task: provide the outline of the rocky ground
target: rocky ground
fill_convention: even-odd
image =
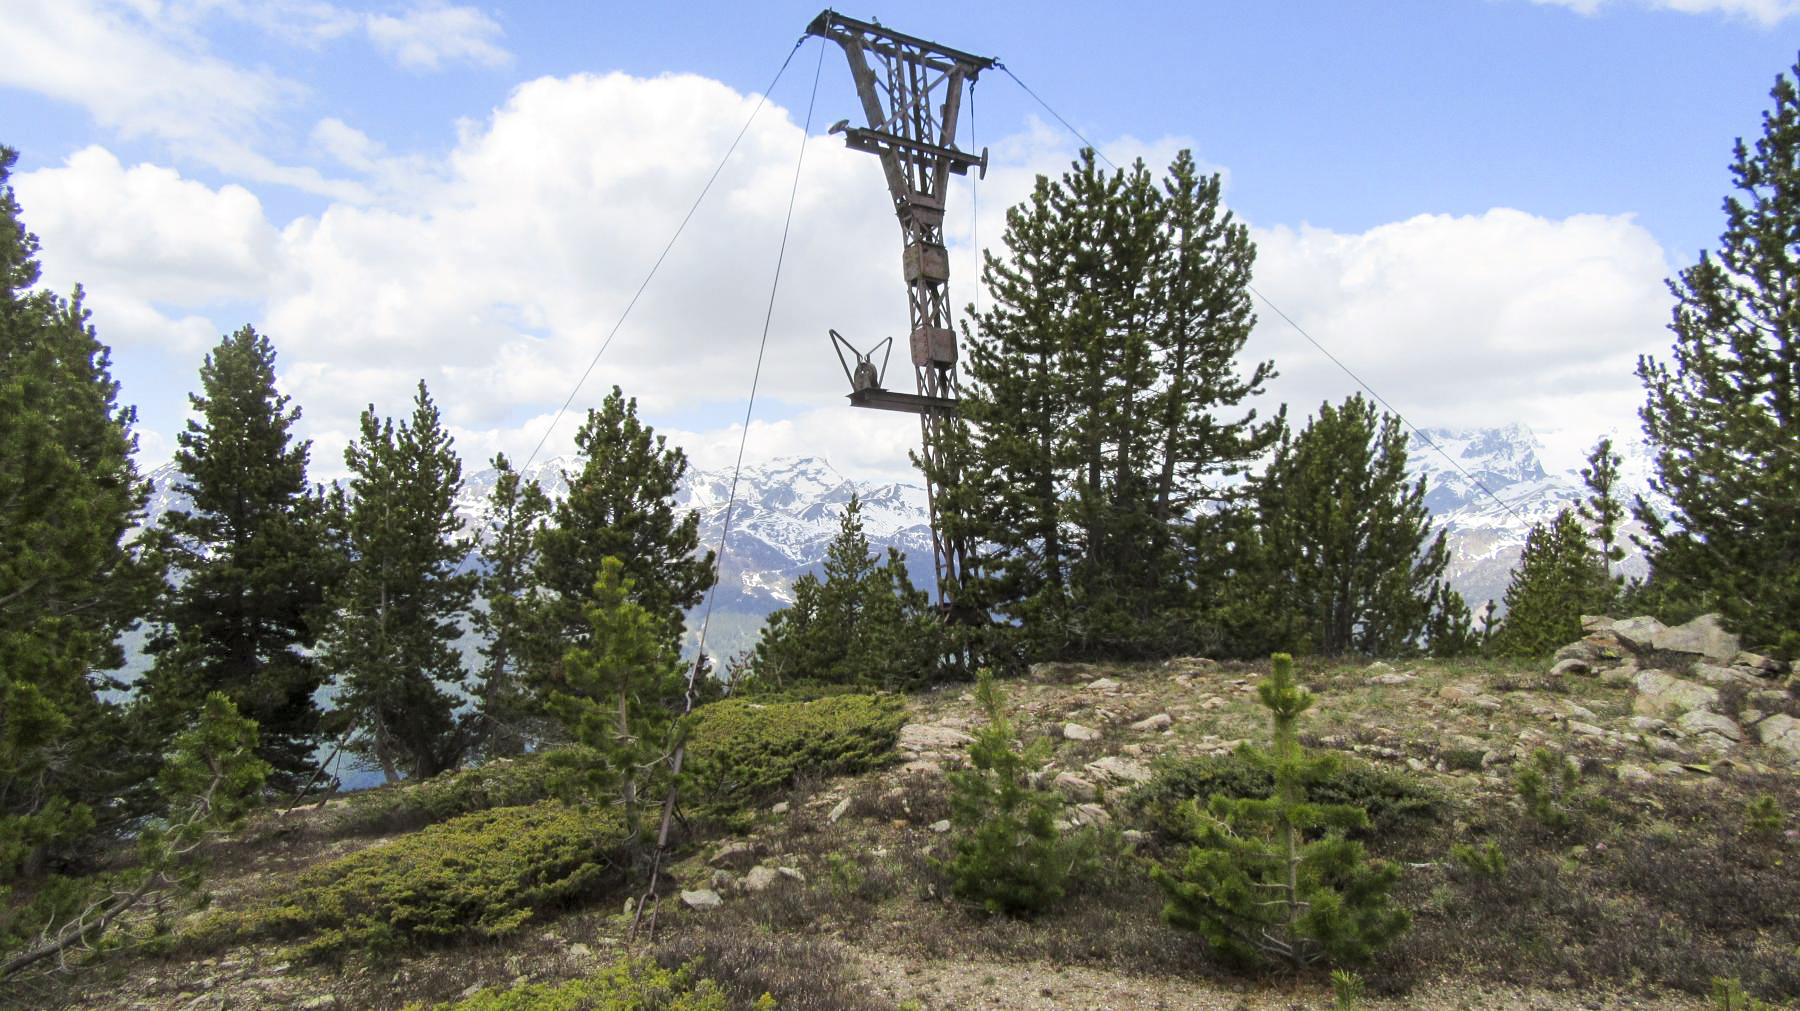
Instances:
[[[1596,795],[1612,798],[1618,824],[1572,846],[1546,845],[1540,864],[1602,881],[1630,878],[1631,869],[1606,866],[1650,833],[1737,832],[1736,826],[1700,824],[1690,797],[1723,822],[1756,792],[1793,799],[1800,760],[1800,702],[1786,664],[1744,652],[1708,618],[1672,630],[1647,619],[1596,620],[1549,665],[1473,662],[1301,663],[1300,678],[1321,700],[1301,725],[1305,742],[1409,772],[1454,801],[1455,820],[1387,848],[1409,867],[1404,899],[1416,908],[1415,932],[1396,947],[1419,951],[1373,966],[1367,1008],[1708,1008],[1704,995],[1663,985],[1630,959],[1596,945],[1591,974],[1577,958],[1566,968],[1524,971],[1476,944],[1457,954],[1457,925],[1480,921],[1443,867],[1448,843],[1507,833],[1519,820],[1513,770],[1538,748],[1552,748],[1585,769]],[[633,950],[707,965],[801,995],[783,1007],[1330,1009],[1333,998],[1324,977],[1240,977],[1215,967],[1195,939],[1161,925],[1156,892],[1139,874],[1120,872],[1064,910],[1030,923],[990,918],[948,898],[932,859],[946,856],[949,825],[943,773],[960,762],[980,717],[971,693],[957,685],[912,697],[893,763],[864,777],[802,782],[746,822],[692,844],[672,868],[654,938]],[[165,1009],[397,1007],[409,1000],[450,1000],[488,986],[570,978],[623,954],[629,925],[618,894],[577,909],[549,912],[508,941],[331,965],[300,963],[275,945],[245,946],[181,960],[126,950],[76,972],[28,980],[0,992],[0,1006]],[[1131,791],[1170,758],[1224,753],[1267,732],[1253,689],[1264,668],[1192,658],[1145,665],[1040,665],[1005,686],[1020,731],[1057,739],[1053,760],[1038,776],[1066,797],[1065,823],[1120,826],[1127,854],[1153,843],[1129,819]],[[296,813],[304,828],[260,826],[222,854],[210,889],[225,908],[279,891],[298,869],[386,839],[338,838],[330,826],[341,805]],[[1774,862],[1800,857],[1790,829]],[[1598,933],[1630,920],[1595,913]],[[1756,943],[1800,944],[1793,934]]]

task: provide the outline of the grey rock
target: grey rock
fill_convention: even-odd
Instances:
[[[1134,784],[1146,782],[1151,778],[1152,774],[1149,768],[1139,762],[1118,756],[1107,756],[1093,762],[1087,763],[1083,769],[1095,777],[1121,783]]]
[[[1706,683],[1719,686],[1737,684],[1753,689],[1762,687],[1764,683],[1760,677],[1750,671],[1734,667],[1727,667],[1701,662],[1694,665],[1694,675]]]
[[[766,866],[758,866],[751,869],[742,880],[739,886],[742,891],[753,893],[757,893],[765,890],[773,884],[779,877],[775,870]]]
[[[1615,774],[1619,781],[1631,785],[1637,785],[1652,782],[1657,778],[1654,774],[1640,766],[1629,763],[1622,763],[1615,768]]]
[[[898,737],[897,745],[900,749],[916,753],[924,753],[960,750],[974,741],[970,735],[954,728],[929,724],[909,724],[902,727]]]
[[[1785,714],[1775,714],[1764,719],[1755,729],[1763,746],[1775,749],[1794,759],[1800,759],[1800,720]]]
[[[947,833],[951,828],[951,822],[947,819],[943,819],[933,823],[929,827],[932,832],[940,834]]]
[[[1122,683],[1110,677],[1102,677],[1089,682],[1086,686],[1087,690],[1104,693],[1116,693],[1122,689]]]
[[[790,809],[790,802],[786,801],[782,801],[775,804],[771,807],[771,813],[775,815],[785,815]]]
[[[1614,623],[1612,618],[1602,615],[1581,615],[1580,620],[1584,632],[1588,633],[1611,630]]]
[[[1644,716],[1635,716],[1630,719],[1630,724],[1633,730],[1645,734],[1655,734],[1668,725],[1665,720]]]
[[[757,848],[752,844],[740,841],[733,841],[725,844],[715,853],[710,862],[713,867],[742,869],[755,863],[757,858]]]
[[[1735,743],[1742,740],[1742,731],[1734,721],[1728,717],[1703,710],[1695,710],[1684,714],[1676,720],[1676,726],[1689,735],[1713,734]]]
[[[1666,631],[1666,627],[1659,621],[1649,616],[1641,616],[1614,622],[1610,630],[1624,645],[1635,651],[1642,651],[1654,648],[1653,641],[1655,636]]]
[[[698,910],[711,909],[722,905],[722,900],[718,893],[710,889],[682,890],[680,896],[682,902],[689,907]]]
[[[1719,614],[1704,614],[1680,626],[1664,629],[1651,635],[1651,644],[1654,649],[1701,655],[1722,662],[1729,662],[1740,650],[1739,638],[1721,627]]]
[[[1745,651],[1741,651],[1730,660],[1733,666],[1749,668],[1767,677],[1774,677],[1787,673],[1790,668],[1790,664],[1778,659]]]
[[[1094,803],[1078,804],[1075,810],[1082,824],[1091,825],[1109,825],[1112,819],[1111,815],[1103,806]]]
[[[1057,774],[1053,782],[1054,787],[1065,797],[1072,801],[1082,802],[1093,800],[1097,795],[1097,789],[1093,783],[1071,772],[1064,771]]]
[[[828,821],[834,824],[838,822],[847,812],[851,802],[851,798],[845,797],[836,804],[831,810],[828,815]]]
[[[1568,675],[1584,676],[1592,673],[1592,667],[1587,659],[1568,658],[1559,661],[1550,669],[1549,674],[1554,677],[1560,677]]]
[[[1608,734],[1605,729],[1593,724],[1572,719],[1566,722],[1568,729],[1574,734],[1591,737],[1604,737]]]
[[[1098,740],[1101,736],[1100,731],[1070,721],[1062,727],[1062,735],[1065,739],[1077,741],[1087,741]]]
[[[785,866],[780,866],[776,869],[778,874],[782,877],[800,884],[804,884],[807,880],[804,874],[796,868]]]
[[[1162,730],[1172,725],[1173,719],[1168,713],[1158,713],[1130,725],[1132,730],[1142,732],[1153,732]]]
[[[1633,699],[1633,709],[1636,714],[1668,719],[1682,711],[1710,709],[1718,703],[1719,697],[1717,690],[1709,686],[1681,679],[1661,670],[1642,671],[1633,679],[1638,695]]]
[[[1400,672],[1390,672],[1376,675],[1368,679],[1368,683],[1377,685],[1392,686],[1407,684],[1417,680],[1416,676]]]

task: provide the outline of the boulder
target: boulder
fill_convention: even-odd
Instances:
[[[715,853],[710,862],[713,867],[742,869],[756,863],[757,848],[749,843],[734,841],[725,844]]]
[[[796,868],[785,866],[778,866],[777,871],[778,875],[782,877],[800,884],[804,884],[807,880],[804,874]]]
[[[1774,658],[1741,650],[1731,660],[1732,666],[1751,669],[1765,677],[1777,677],[1788,672],[1790,666],[1787,662]]]
[[[1567,675],[1573,675],[1582,676],[1590,674],[1592,670],[1590,663],[1585,659],[1571,657],[1560,660],[1550,669],[1549,674],[1553,677],[1561,677]]]
[[[751,869],[740,883],[740,888],[744,891],[754,893],[764,891],[778,880],[778,876],[774,869],[764,866],[758,866]]]
[[[1111,823],[1112,817],[1106,808],[1096,803],[1084,803],[1076,806],[1075,810],[1081,824],[1088,825],[1106,825]]]
[[[932,823],[929,827],[930,831],[939,834],[944,834],[950,831],[952,824],[949,819],[942,819]]]
[[[1407,684],[1418,679],[1414,676],[1408,673],[1391,671],[1387,673],[1378,674],[1368,679],[1370,684],[1391,686]]]
[[[681,901],[689,907],[698,910],[711,909],[722,905],[722,900],[718,893],[710,889],[689,890],[683,890],[680,894]]]
[[[1718,691],[1712,687],[1681,679],[1661,670],[1641,671],[1633,681],[1637,694],[1633,701],[1633,709],[1636,714],[1667,719],[1683,711],[1706,710],[1717,704],[1719,699]]]
[[[1742,731],[1734,721],[1728,717],[1703,710],[1694,710],[1684,714],[1675,721],[1675,725],[1685,733],[1692,735],[1715,734],[1734,743],[1742,741]]]
[[[1072,801],[1083,802],[1093,800],[1097,795],[1097,790],[1094,784],[1070,772],[1058,773],[1053,782],[1053,786],[1066,798]]]
[[[1113,678],[1102,677],[1089,682],[1086,686],[1086,690],[1103,693],[1116,693],[1122,689],[1122,684]]]
[[[831,810],[828,815],[828,822],[835,824],[847,813],[851,803],[851,798],[845,797],[836,804]]]
[[[917,753],[923,753],[959,750],[973,742],[973,737],[961,731],[950,727],[926,724],[907,724],[900,729],[897,744],[901,750]]]
[[[1640,766],[1628,763],[1622,763],[1615,768],[1615,774],[1619,781],[1628,785],[1639,785],[1652,782],[1656,779],[1654,774]]]
[[[1172,725],[1173,719],[1168,713],[1158,713],[1129,725],[1132,730],[1142,732],[1154,732],[1163,730]]]
[[[1116,756],[1107,756],[1085,765],[1085,770],[1094,777],[1121,783],[1134,784],[1146,782],[1153,776],[1150,769],[1141,763],[1133,760]]]
[[[1625,647],[1637,652],[1641,652],[1654,648],[1653,640],[1656,635],[1666,631],[1666,626],[1656,619],[1646,616],[1641,616],[1614,622],[1610,630]]]
[[[1704,614],[1680,626],[1663,628],[1651,634],[1651,645],[1654,649],[1682,653],[1695,654],[1724,663],[1730,661],[1740,650],[1739,638],[1721,627],[1719,614]]]
[[[1794,759],[1800,759],[1800,720],[1785,714],[1775,714],[1764,719],[1756,728],[1759,738],[1764,746],[1775,749]]]
[[[1098,740],[1101,736],[1100,731],[1075,723],[1071,722],[1065,724],[1062,729],[1062,735],[1066,740],[1081,741],[1087,741]]]
[[[1722,666],[1701,662],[1694,665],[1694,675],[1704,682],[1721,687],[1732,684],[1738,684],[1753,690],[1763,687],[1764,683],[1756,674],[1742,668]]]
[[[1604,615],[1580,615],[1580,621],[1584,632],[1590,633],[1601,631],[1610,631],[1613,625],[1613,619]]]

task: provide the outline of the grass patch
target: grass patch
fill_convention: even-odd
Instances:
[[[647,959],[626,958],[590,977],[555,983],[527,984],[501,989],[486,989],[458,1001],[434,1004],[412,1003],[405,1006],[405,1011],[728,1011],[726,996],[712,980],[697,980],[691,967],[663,968]],[[741,1006],[772,1009],[772,1003],[754,1003]]]

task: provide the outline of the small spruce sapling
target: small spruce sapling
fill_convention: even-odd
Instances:
[[[1044,737],[1021,749],[1005,709],[1005,699],[990,670],[979,671],[976,696],[988,719],[969,748],[972,768],[950,773],[951,824],[955,832],[954,855],[947,865],[956,896],[981,903],[989,912],[1021,916],[1042,912],[1060,900],[1072,884],[1089,871],[1091,848],[1078,839],[1063,839],[1054,823],[1063,801],[1053,790],[1030,787],[1025,776],[1048,760],[1052,742]]]
[[[1574,824],[1573,800],[1580,783],[1579,769],[1565,758],[1545,748],[1537,748],[1515,778],[1515,787],[1528,814],[1546,829],[1555,834],[1567,832]]]
[[[1775,797],[1765,792],[1747,803],[1745,815],[1745,834],[1758,838],[1772,840],[1781,837],[1785,827],[1785,816]]]
[[[595,786],[618,796],[629,840],[640,837],[642,797],[657,785],[677,742],[678,723],[674,714],[685,689],[684,668],[666,637],[664,620],[635,600],[633,581],[623,575],[624,564],[614,556],[605,557],[586,614],[592,631],[587,644],[569,649],[564,660],[566,690],[552,693],[549,708],[577,741],[597,751],[599,763],[584,770]]]
[[[1315,698],[1293,682],[1291,656],[1274,654],[1272,674],[1258,685],[1258,697],[1273,719],[1273,742],[1268,752],[1246,747],[1239,753],[1272,769],[1276,789],[1268,799],[1253,799],[1214,794],[1204,809],[1189,801],[1188,812],[1195,840],[1181,862],[1153,867],[1151,873],[1165,895],[1164,917],[1174,925],[1199,932],[1216,950],[1244,962],[1274,961],[1297,969],[1322,961],[1362,962],[1409,927],[1410,915],[1390,902],[1388,894],[1401,872],[1393,862],[1368,858],[1361,844],[1346,838],[1344,832],[1368,825],[1367,811],[1353,805],[1308,803],[1305,784],[1320,779],[1333,758],[1307,755],[1299,741],[1295,724]],[[1309,842],[1305,835],[1323,831]]]

